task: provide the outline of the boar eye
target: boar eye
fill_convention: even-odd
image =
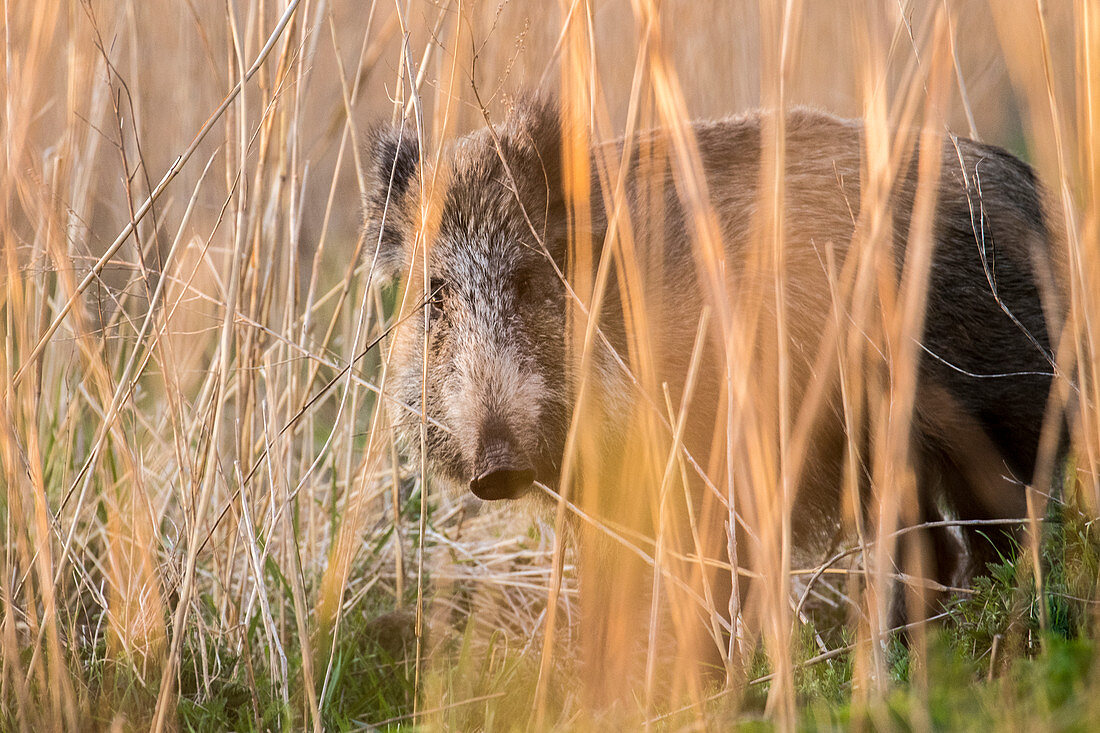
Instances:
[[[532,284],[530,274],[526,273],[521,273],[517,276],[516,287],[516,292],[519,299],[521,301],[528,299],[531,294],[531,286]]]
[[[427,296],[427,300],[431,308],[431,315],[434,319],[442,314],[444,305],[444,297],[446,289],[446,282],[441,278],[431,278]]]

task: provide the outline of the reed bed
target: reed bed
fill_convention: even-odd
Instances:
[[[0,229],[3,253],[0,449],[3,552],[0,567],[0,727],[13,730],[486,728],[724,728],[737,723],[928,728],[960,721],[945,685],[978,685],[982,720],[1047,727],[1089,719],[1099,545],[1091,521],[1100,503],[1100,14],[1089,0],[930,3],[901,0],[572,1],[551,4],[438,0],[356,3],[303,0],[168,3],[5,1]],[[864,409],[879,438],[867,459],[883,492],[865,522],[851,497],[844,508],[851,532],[830,554],[803,568],[790,543],[792,493],[810,435],[792,407],[786,355],[752,356],[761,330],[784,342],[782,220],[783,118],[766,130],[763,157],[773,188],[762,201],[756,263],[772,290],[729,294],[716,277],[705,285],[727,348],[720,462],[701,468],[729,508],[760,533],[752,608],[732,607],[719,680],[697,679],[683,653],[692,619],[730,617],[724,599],[680,592],[686,567],[664,535],[687,471],[673,431],[679,411],[645,366],[654,345],[641,308],[631,314],[633,378],[655,399],[631,426],[624,486],[648,487],[647,517],[605,518],[594,503],[547,510],[492,506],[441,491],[394,444],[383,338],[400,314],[398,289],[372,278],[373,246],[361,228],[370,129],[405,120],[437,166],[450,139],[505,118],[521,96],[553,95],[574,132],[564,162],[573,198],[574,298],[568,332],[581,373],[598,334],[603,281],[599,243],[585,239],[587,171],[595,168],[612,205],[625,168],[607,142],[662,127],[701,261],[718,268],[719,235],[689,121],[757,108],[817,107],[865,121],[867,146],[858,237],[873,243],[887,220],[889,186],[911,132],[933,147],[949,130],[1005,147],[1032,163],[1049,190],[1053,219],[1065,236],[1065,285],[1070,304],[1051,415],[1068,414],[1074,432],[1071,465],[1044,464],[1042,476],[1066,476],[1053,504],[1036,497],[1020,556],[968,590],[934,624],[914,623],[903,646],[887,627],[893,563],[914,487],[907,445],[929,259],[918,247],[894,289],[874,277],[880,255],[869,245],[835,270],[836,298],[851,309],[835,336],[852,410]],[[582,398],[564,482],[583,482],[605,458],[584,431]],[[592,654],[606,652],[605,669],[641,662],[611,682],[620,703],[591,708]],[[623,303],[638,301],[628,221],[613,242]],[[587,542],[607,547],[622,569],[601,597],[576,590],[615,565],[579,562]],[[578,618],[638,605],[594,647]],[[863,338],[890,351],[891,380],[864,369]],[[1054,679],[1059,662],[1077,671],[1063,696],[1015,691]],[[806,605],[833,608],[841,623],[824,630]],[[914,229],[932,224],[918,197]]]

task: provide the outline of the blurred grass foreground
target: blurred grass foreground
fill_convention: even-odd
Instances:
[[[1096,608],[1100,537],[1093,521],[1100,497],[1100,9],[1090,0],[746,0],[376,1],[318,0],[4,0],[0,191],[0,375],[0,730],[365,730],[419,725],[432,729],[725,729],[740,724],[792,727],[1084,729],[1100,717]],[[607,709],[586,707],[578,630],[576,552],[544,514],[439,492],[397,450],[384,411],[384,350],[378,342],[394,319],[394,289],[373,284],[361,220],[370,129],[416,118],[432,156],[455,137],[504,118],[520,96],[551,94],[596,143],[640,129],[760,108],[814,107],[865,121],[870,140],[935,117],[940,128],[1007,148],[1031,164],[1047,187],[1066,246],[1071,328],[1061,353],[1075,378],[1072,457],[1061,492],[1035,513],[1021,551],[951,597],[937,622],[900,637],[886,634],[872,587],[846,581],[844,623],[825,630],[790,605],[791,569],[776,558],[778,593],[763,599],[768,628],[743,635],[736,673],[685,694],[661,694],[680,673],[659,640],[636,639],[646,650],[650,680]]]

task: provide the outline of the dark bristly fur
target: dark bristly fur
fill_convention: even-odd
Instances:
[[[424,318],[412,317],[392,339],[391,388],[399,399],[447,427],[428,426],[428,467],[437,477],[455,486],[485,490],[478,477],[493,476],[492,497],[518,496],[532,477],[556,489],[578,377],[567,349],[567,293],[556,273],[570,271],[567,212],[562,176],[561,126],[552,104],[524,104],[496,130],[500,148],[485,129],[458,140],[448,149],[445,185],[428,217],[429,283],[422,282],[421,202],[416,145],[407,134],[379,133],[374,148],[373,188],[367,200],[368,233],[379,242],[382,271],[404,275],[406,308],[432,297],[424,363]],[[913,453],[920,507],[910,520],[1015,518],[1026,515],[1024,484],[1032,480],[1053,369],[1053,331],[1043,314],[1044,295],[1060,314],[1057,293],[1041,293],[1035,263],[1057,272],[1039,185],[1029,167],[998,148],[948,136],[943,145],[932,260],[913,422]],[[783,212],[792,414],[799,415],[815,380],[825,386],[793,511],[793,544],[809,555],[829,545],[840,524],[841,488],[848,440],[861,443],[864,495],[871,493],[866,424],[860,436],[846,436],[835,364],[822,377],[818,357],[834,308],[823,262],[830,247],[842,268],[858,226],[863,132],[860,123],[795,109],[785,119],[786,169]],[[657,131],[641,137],[633,151],[626,194],[641,279],[654,375],[650,385],[669,384],[678,400],[684,381],[704,294],[688,219],[668,161],[668,140]],[[743,295],[758,287],[744,266],[758,230],[763,112],[693,125],[730,267],[728,288]],[[597,418],[582,428],[613,453],[621,447],[623,430],[644,400],[602,346],[595,356]],[[689,452],[707,467],[717,425],[724,426],[720,335],[712,329],[684,442]],[[1007,552],[1008,534],[968,529],[962,536],[939,530],[930,572],[946,585],[964,582],[994,552]],[[890,189],[894,247],[899,269],[906,255],[920,157],[914,154]],[[616,280],[600,316],[609,343],[626,358],[632,343]],[[605,495],[630,495],[635,487],[610,485],[621,470],[609,454],[600,487],[578,487]],[[603,197],[593,174],[593,240],[598,253],[607,227]],[[723,548],[722,511],[710,512],[714,547]],[[407,449],[420,446],[417,425],[401,431]],[[420,405],[425,377],[427,405]]]

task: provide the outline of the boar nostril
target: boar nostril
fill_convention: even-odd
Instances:
[[[527,466],[518,468],[509,468],[493,469],[485,472],[474,478],[470,483],[471,491],[479,498],[486,500],[515,499],[529,489],[535,478],[535,471]]]
[[[490,413],[480,426],[478,446],[472,466],[470,488],[474,495],[484,500],[515,499],[529,489],[535,478],[534,466],[523,450],[519,449],[515,435],[500,415]]]

